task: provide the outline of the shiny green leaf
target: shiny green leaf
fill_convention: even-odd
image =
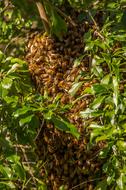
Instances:
[[[10,78],[7,77],[3,79],[1,83],[3,88],[6,89],[10,89],[13,83],[13,80]]]
[[[33,113],[32,115],[30,115],[21,119],[20,119],[19,123],[21,127],[22,126],[26,124],[31,122],[33,117],[34,117]]]
[[[69,91],[69,94],[72,96],[74,96],[79,89],[82,85],[84,82],[77,82],[79,83],[74,83],[72,87]]]
[[[77,129],[74,125],[70,123],[65,120],[64,120],[61,118],[57,116],[53,115],[51,120],[54,124],[55,126],[56,127],[61,130],[67,132],[69,132],[70,133],[78,139],[79,139],[80,134],[78,133]]]

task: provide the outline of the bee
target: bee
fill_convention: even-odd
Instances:
[[[59,82],[58,87],[64,88],[65,83],[64,82],[63,80]]]
[[[27,46],[28,48],[29,49],[30,49],[33,43],[33,42],[34,41],[30,40]]]
[[[91,85],[91,83],[89,82],[85,82],[84,85],[85,89],[86,87],[90,87]]]
[[[38,57],[35,61],[36,61],[36,63],[42,62],[40,61],[43,61],[43,56]]]
[[[54,75],[55,71],[49,67],[50,68],[45,68],[46,73],[49,75]]]
[[[78,72],[78,68],[77,67],[73,67],[70,74],[76,74],[77,76]]]
[[[65,104],[69,102],[69,96],[65,95],[63,95],[60,101],[61,101],[62,104]]]
[[[57,149],[57,147],[53,145],[49,144],[48,145],[48,151],[51,153],[55,153],[55,152]]]
[[[86,108],[87,101],[86,103],[85,99],[79,106],[79,110]]]
[[[55,94],[56,93],[56,89],[54,85],[51,89],[52,94]]]
[[[33,51],[33,53],[37,51],[37,47],[36,49],[33,44],[30,46],[30,52],[32,53]]]
[[[59,72],[56,74],[57,79],[62,79],[63,77],[63,73]]]
[[[63,70],[66,70],[68,65],[68,63],[69,62],[65,61],[61,63],[63,64],[61,66]]]
[[[50,54],[52,55],[48,54],[49,61],[52,62],[56,60],[57,58],[58,60],[58,55],[56,54]]]
[[[71,75],[70,77],[70,81],[73,82],[75,81],[76,75]]]
[[[41,73],[41,77],[44,79],[49,77],[50,76],[46,73],[42,74]]]
[[[57,86],[59,82],[57,78],[55,78],[54,81],[54,85],[56,85]]]

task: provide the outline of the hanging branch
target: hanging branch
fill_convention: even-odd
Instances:
[[[35,0],[36,5],[38,9],[39,13],[43,23],[44,28],[47,33],[49,33],[50,29],[49,24],[49,20],[46,13],[45,9],[43,5],[40,1],[41,0]]]

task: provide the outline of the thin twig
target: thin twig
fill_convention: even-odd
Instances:
[[[26,162],[27,162],[27,165],[29,169],[29,172],[31,176],[34,183],[35,185],[36,181],[32,172],[32,170],[28,160],[27,156],[25,152],[25,149],[21,147],[20,148],[22,152]]]
[[[78,188],[78,187],[87,183],[99,180],[103,179],[103,177],[99,178],[97,178],[83,182],[75,186],[70,189],[71,190]]]
[[[96,22],[91,13],[88,9],[86,12],[88,12],[88,13],[94,24],[95,28],[96,29],[95,34],[103,40],[105,40],[104,36],[99,32],[99,27]]]
[[[32,177],[30,177],[24,185],[23,184],[22,190],[24,190],[28,183],[31,181]]]
[[[94,160],[99,154],[102,149],[102,148],[96,152],[92,157],[90,160],[89,158],[89,162]]]
[[[85,11],[88,12],[88,13],[94,24],[97,29],[99,29],[98,25],[97,24],[90,11],[89,10]]]
[[[32,147],[27,145],[15,144],[17,145],[11,145],[16,148],[17,148],[30,149]]]
[[[71,17],[66,15],[64,12],[59,9],[60,8],[55,7],[55,8],[59,14],[65,18],[66,18],[66,19],[72,26],[76,27],[77,25],[71,18]]]
[[[81,96],[74,101],[72,103],[73,106],[77,101],[82,99],[83,97],[83,99],[86,98],[93,96],[92,94],[85,94]]]
[[[53,5],[47,0],[46,0],[46,4],[47,2],[49,6],[52,7],[63,17],[73,26],[76,27],[77,25],[71,18],[71,17],[65,14],[62,10],[57,7]]]
[[[43,119],[39,130],[38,131],[38,132],[35,138],[34,137],[34,141],[36,141],[44,125],[44,119]]]
[[[18,39],[20,39],[18,38],[22,35],[19,35],[15,37],[10,40],[7,44],[4,49],[4,54],[5,54],[8,47],[14,42]]]

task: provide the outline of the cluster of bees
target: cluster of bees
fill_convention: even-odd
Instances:
[[[26,58],[29,63],[29,70],[35,83],[38,90],[42,95],[47,92],[49,96],[53,99],[59,94],[61,95],[60,101],[61,105],[70,104],[78,97],[79,97],[85,88],[89,86],[96,81],[84,82],[80,89],[78,91],[75,97],[71,96],[69,92],[73,84],[79,75],[81,76],[78,81],[83,81],[84,78],[82,74],[90,71],[89,64],[89,58],[87,57],[84,58],[79,66],[74,67],[74,61],[82,55],[84,54],[84,40],[83,38],[85,30],[85,24],[79,24],[75,27],[71,26],[68,27],[68,31],[66,35],[62,40],[55,39],[45,34],[39,34],[31,35],[27,48],[27,53]],[[64,189],[69,189],[78,184],[82,184],[76,189],[85,189],[92,190],[94,186],[90,183],[82,183],[83,182],[88,180],[91,181],[92,177],[96,174],[99,169],[100,161],[99,164],[95,161],[91,161],[91,158],[94,154],[94,152],[88,152],[86,149],[86,145],[88,141],[88,136],[86,131],[83,126],[83,122],[79,115],[80,111],[85,109],[89,104],[91,100],[91,96],[77,101],[69,111],[65,115],[69,121],[77,126],[78,130],[81,134],[81,138],[78,140],[72,137],[72,135],[64,133],[58,130],[50,123],[45,123],[39,136],[36,142],[38,147],[38,152],[39,156],[45,163],[44,167],[42,167],[40,172],[43,179],[46,179],[45,183],[48,185],[48,189],[53,190],[58,190],[61,185],[65,185]],[[47,172],[48,170],[48,177],[46,178]]]

